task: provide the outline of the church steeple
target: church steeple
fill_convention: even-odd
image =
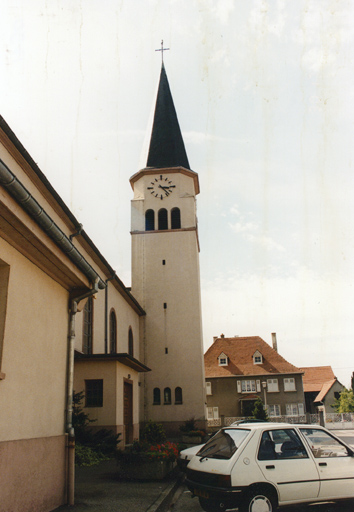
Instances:
[[[190,168],[182,136],[177,117],[164,65],[162,62],[160,78],[151,137],[146,167],[158,168],[181,167],[188,169]]]

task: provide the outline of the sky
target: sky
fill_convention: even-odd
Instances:
[[[154,105],[161,64],[161,39],[165,46],[164,61],[191,168],[199,174],[198,214],[204,347],[206,351],[215,336],[260,336],[271,345],[271,333],[276,331],[279,353],[295,366],[331,365],[337,378],[347,387],[354,368],[354,207],[353,151],[354,82],[354,2],[348,0],[145,0],[2,0],[0,22],[0,113],[125,284],[130,286],[130,202],[133,196],[128,179],[146,164],[146,139]]]

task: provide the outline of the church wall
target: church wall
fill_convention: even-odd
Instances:
[[[133,386],[133,414],[134,438],[139,438],[139,374],[130,368],[116,361],[106,361],[102,362],[92,361],[84,361],[80,360],[76,362],[75,368],[74,385],[75,392],[85,391],[85,379],[103,379],[103,407],[85,407],[85,403],[83,403],[83,409],[90,419],[96,421],[89,426],[95,430],[102,428],[106,428],[116,433],[121,433],[119,440],[119,448],[123,448],[125,443],[124,436],[124,380],[129,381]]]
[[[9,276],[6,300],[5,323],[1,366],[2,378],[0,385],[0,470],[1,477],[0,498],[0,512],[49,511],[65,502],[66,457],[64,425],[66,386],[67,345],[68,323],[68,292],[0,237],[0,260],[9,266]],[[21,493],[17,482],[21,482]]]

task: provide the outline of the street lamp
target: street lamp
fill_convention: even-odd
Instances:
[[[266,391],[267,383],[266,381],[262,381],[262,385],[264,390],[264,407],[266,411],[267,409],[267,400]]]

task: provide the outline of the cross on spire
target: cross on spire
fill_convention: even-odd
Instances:
[[[161,48],[159,49],[154,50],[157,51],[161,51],[162,61],[163,63],[163,52],[171,49],[167,48],[164,48],[163,45],[163,40],[161,40]]]

